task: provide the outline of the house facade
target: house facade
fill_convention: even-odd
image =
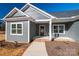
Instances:
[[[6,37],[4,38],[8,41],[13,41],[24,42],[28,42],[32,41],[35,37],[42,37],[47,36],[49,41],[50,40],[51,40],[55,38],[62,37],[67,37],[71,38],[75,40],[79,40],[79,20],[78,22],[79,16],[77,15],[74,16],[74,15],[67,17],[57,17],[54,15],[50,13],[48,13],[42,10],[31,4],[26,4],[25,6],[20,9],[22,10],[20,10],[16,8],[15,8],[12,10],[4,17],[6,25],[6,30],[5,35]]]

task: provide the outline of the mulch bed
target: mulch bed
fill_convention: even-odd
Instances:
[[[18,43],[17,47],[15,44],[16,43],[10,42],[3,42],[2,46],[1,44],[0,47],[0,56],[21,56],[28,47],[30,45],[26,43]]]
[[[45,42],[46,46],[46,49],[49,56],[78,56],[79,54],[79,43],[75,42],[69,42],[57,41],[51,41],[49,42]]]

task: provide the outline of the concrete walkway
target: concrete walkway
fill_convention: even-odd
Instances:
[[[31,44],[28,48],[28,50],[27,48],[23,55],[24,56],[48,56],[45,45],[45,42],[39,42],[35,41],[32,43]]]

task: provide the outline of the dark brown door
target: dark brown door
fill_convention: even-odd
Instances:
[[[45,28],[45,26],[44,25],[40,25],[39,28],[39,34],[40,36],[44,36]]]

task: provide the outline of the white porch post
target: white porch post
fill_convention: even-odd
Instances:
[[[49,25],[49,38],[51,41],[52,37],[52,22],[50,18]]]

